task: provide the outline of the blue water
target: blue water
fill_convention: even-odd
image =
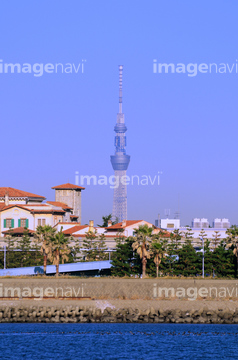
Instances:
[[[64,360],[79,359],[143,359],[209,359],[238,359],[237,343],[238,339],[238,325],[223,325],[161,324],[0,324],[0,359],[9,359],[13,360],[24,359],[38,360],[43,359],[60,359]]]

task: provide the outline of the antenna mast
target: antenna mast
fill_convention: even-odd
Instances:
[[[122,77],[123,69],[123,65],[120,65],[119,68],[119,112],[121,115],[122,111]]]

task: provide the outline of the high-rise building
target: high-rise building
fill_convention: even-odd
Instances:
[[[127,130],[125,123],[124,115],[122,112],[122,77],[123,67],[121,64],[119,67],[119,112],[117,115],[117,122],[114,131],[116,132],[115,141],[115,155],[111,156],[111,161],[115,176],[115,185],[113,199],[113,206],[112,217],[114,221],[117,220],[120,222],[127,219],[127,196],[126,175],[126,171],[128,167],[130,160],[130,156],[126,154],[126,138],[125,134]]]

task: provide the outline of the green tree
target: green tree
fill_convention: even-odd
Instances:
[[[124,230],[122,227],[120,230],[119,228],[115,238],[114,239],[116,243],[120,242],[123,243],[125,241]]]
[[[5,240],[6,244],[6,268],[14,268],[19,267],[19,256],[14,250],[16,249],[16,245],[17,237],[16,238],[13,234],[13,232],[11,228],[10,230],[4,240]]]
[[[179,248],[181,244],[182,234],[179,229],[175,229],[171,234],[171,241],[174,245],[175,243],[174,249],[177,250],[179,249],[177,248]]]
[[[110,215],[102,216],[102,221],[103,221],[102,225],[98,225],[96,226],[103,227],[108,227],[108,222],[111,221],[112,221],[112,222],[112,226],[113,225],[118,223],[118,219],[117,217],[115,221],[113,221],[112,220],[112,214],[108,214]]]
[[[156,277],[160,276],[159,275],[159,266],[162,260],[165,256],[167,247],[168,245],[168,240],[159,236],[154,238],[153,239],[150,247],[150,251],[152,256],[153,257],[156,268]]]
[[[201,229],[200,233],[199,234],[199,240],[201,247],[202,245],[205,241],[205,238],[207,238],[207,235],[205,231],[203,230],[205,229]]]
[[[188,244],[185,243],[178,251],[179,260],[174,265],[174,270],[175,274],[185,276],[196,276],[197,274],[201,274],[201,260],[199,256],[196,252],[192,245],[188,243]]]
[[[236,277],[237,277],[238,269],[238,227],[235,225],[233,225],[229,230],[228,228],[226,232],[228,236],[226,240],[227,246],[229,248],[231,248],[236,259],[235,266]]]
[[[69,255],[69,262],[75,262],[82,261],[81,248],[80,242],[78,238],[75,238],[71,236],[69,239],[69,243],[72,245],[71,249],[71,253]]]
[[[30,252],[32,249],[31,243],[31,239],[29,235],[29,230],[26,228],[25,227],[22,237],[18,238],[17,243],[17,249],[20,250],[21,263],[21,267],[26,266],[30,266],[31,264],[31,256]]]
[[[147,261],[150,257],[150,250],[149,252],[151,241],[152,241],[151,237],[152,237],[153,228],[148,226],[147,224],[143,225],[140,225],[138,229],[135,229],[135,233],[136,239],[133,244],[132,247],[134,251],[136,250],[142,261],[142,277],[146,277],[146,265]]]
[[[47,225],[43,226],[38,226],[36,230],[35,237],[38,243],[40,243],[41,246],[40,251],[43,255],[44,261],[44,275],[46,275],[47,259],[48,256],[50,252],[50,246],[51,238],[55,235],[56,231],[56,229],[51,227],[50,225]]]
[[[126,238],[123,242],[121,241],[117,241],[116,247],[116,251],[112,253],[112,266],[111,271],[112,275],[121,277],[134,275],[138,275],[140,272],[140,261],[139,257],[137,253],[134,253],[132,246],[135,240],[133,237],[128,237],[130,238]]]
[[[59,272],[59,265],[60,263],[64,264],[64,262],[68,260],[69,255],[71,251],[69,247],[69,239],[64,235],[62,231],[59,232],[54,234],[50,239],[49,245],[48,245],[50,249],[49,256],[50,259],[53,263],[53,265],[56,265],[56,275],[58,278]]]
[[[215,272],[215,275],[219,277],[235,277],[236,274],[234,264],[234,255],[232,250],[230,249],[226,250],[226,245],[224,241],[221,241],[219,245],[215,248],[213,253],[212,254],[212,260],[211,258],[213,268]]]
[[[104,234],[100,234],[98,237],[98,241],[96,242],[97,250],[97,257],[99,261],[103,260],[107,260],[108,259],[108,255],[107,251],[108,249],[106,245],[105,240],[106,238]]]
[[[187,245],[191,245],[192,243],[194,233],[193,233],[191,228],[187,226],[186,229],[185,233],[184,231],[185,243]]]
[[[220,231],[214,231],[214,234],[212,234],[212,242],[211,240],[214,249],[216,249],[220,242],[221,242],[221,238],[220,238],[221,236]]]
[[[82,250],[83,248],[82,253],[86,261],[95,261],[97,257],[97,233],[92,231],[90,231],[86,233],[86,236],[84,240],[83,239]]]

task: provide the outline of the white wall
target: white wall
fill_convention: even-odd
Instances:
[[[176,229],[180,228],[180,219],[161,219],[161,223],[160,226],[162,229],[166,229],[168,228],[172,229]],[[172,226],[169,226],[170,225]]]

